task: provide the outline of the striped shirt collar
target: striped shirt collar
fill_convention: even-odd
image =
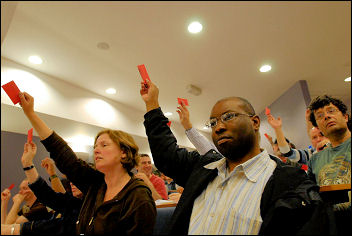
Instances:
[[[265,148],[262,152],[252,158],[241,164],[235,167],[233,171],[232,172],[228,174],[228,171],[226,167],[226,159],[225,157],[217,161],[208,164],[204,166],[204,168],[209,169],[213,169],[217,168],[218,170],[218,175],[224,179],[225,180],[232,176],[235,173],[241,170],[243,171],[248,180],[252,181],[253,182],[257,182],[258,179],[262,174],[265,170],[267,166],[269,161],[271,160]]]

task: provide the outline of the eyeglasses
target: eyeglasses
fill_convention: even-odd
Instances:
[[[229,121],[240,115],[244,115],[250,117],[255,116],[253,115],[244,114],[240,113],[232,112],[228,112],[223,114],[220,116],[221,121],[224,123]],[[206,122],[205,126],[209,128],[213,128],[217,125],[218,119],[218,118],[211,118],[210,120]]]
[[[329,115],[333,115],[333,114],[337,113],[338,110],[333,107],[330,107],[326,109],[326,113]],[[316,120],[320,120],[324,119],[325,115],[325,112],[324,111],[322,112],[315,113],[315,116]]]

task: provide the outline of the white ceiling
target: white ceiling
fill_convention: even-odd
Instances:
[[[298,80],[306,80],[312,97],[326,93],[340,98],[350,105],[351,96],[350,83],[343,82],[345,78],[351,76],[351,2],[344,1],[300,2],[208,2],[199,1],[193,2],[127,2],[89,1],[85,2],[61,1],[19,1],[1,47],[1,56],[127,105],[144,112],[145,106],[138,93],[141,79],[136,65],[145,64],[151,80],[157,84],[160,89],[160,103],[164,111],[170,111],[174,113],[170,120],[179,121],[176,111],[177,97],[188,98],[190,105],[191,118],[196,128],[201,129],[209,114],[211,108],[218,99],[229,96],[243,96],[251,102],[258,113],[273,102]],[[199,20],[203,25],[203,31],[195,36],[187,32],[187,26],[193,20]],[[202,89],[201,96],[195,96],[185,92],[188,84],[196,85]],[[32,54],[40,55],[45,62],[41,65],[30,64],[27,59]],[[273,70],[267,73],[260,73],[258,69],[264,63],[272,64]],[[98,42],[107,42],[111,49],[103,50],[97,48]],[[107,95],[104,90],[113,86],[118,92],[114,95]],[[1,21],[2,27],[7,22]]]

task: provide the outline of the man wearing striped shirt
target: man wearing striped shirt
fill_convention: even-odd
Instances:
[[[145,85],[142,81],[140,93],[146,105],[147,112],[144,117],[144,123],[155,165],[162,172],[174,179],[177,184],[185,188],[170,222],[167,226],[167,233],[178,234],[259,234],[294,233],[309,234],[334,233],[330,228],[330,221],[329,208],[324,205],[319,195],[317,186],[310,180],[303,170],[286,165],[276,158],[269,155],[266,150],[261,150],[259,144],[259,134],[260,120],[250,103],[245,99],[237,97],[226,98],[217,102],[212,109],[208,126],[212,128],[212,137],[215,145],[222,155],[212,150],[201,156],[197,151],[189,152],[185,149],[178,146],[176,140],[167,124],[168,120],[163,114],[159,105],[158,98],[159,89],[150,81]]]

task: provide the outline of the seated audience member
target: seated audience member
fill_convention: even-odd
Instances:
[[[289,158],[290,162],[295,162],[307,165],[310,158],[312,154],[311,150],[307,149],[296,149],[288,140],[284,135],[282,128],[282,121],[280,117],[276,118],[271,114],[267,114],[267,120],[270,126],[274,129],[277,139],[274,144],[273,149],[275,149],[274,152],[279,153],[285,158]],[[310,137],[314,148],[319,151],[323,150],[328,142],[328,139],[323,136],[321,136],[319,130],[310,129]]]
[[[163,180],[159,177],[153,174],[152,171],[152,167],[151,158],[146,154],[140,154],[140,158],[138,166],[138,173],[134,175],[136,176],[134,177],[142,179],[146,184],[147,184],[150,189],[152,193],[153,199],[156,200],[162,199],[167,200],[168,198],[166,190],[166,187]]]
[[[46,220],[38,220],[26,222],[22,224],[4,225],[2,227],[2,234],[27,235],[71,235],[75,234],[75,228],[79,213],[83,202],[82,199],[83,193],[71,183],[72,189],[72,195],[68,193],[55,192],[52,188],[49,187],[42,177],[40,177],[35,167],[30,169],[25,171],[25,173],[29,182],[29,186],[41,203],[55,210],[55,213],[60,214],[57,218],[53,218]],[[37,147],[33,142],[25,144],[24,151],[21,160],[23,167],[33,166],[33,159],[36,153]],[[43,159],[42,165],[48,173],[55,173],[55,167],[53,162]],[[51,178],[58,178],[51,175]]]
[[[12,224],[17,223],[17,224],[29,221],[40,220],[45,219],[49,219],[53,216],[53,212],[46,207],[46,206],[39,202],[39,201],[33,192],[28,186],[28,179],[24,179],[19,186],[20,190],[18,194],[13,197],[13,204],[11,209],[9,212],[5,221],[5,224]],[[25,203],[20,210],[20,207],[24,200]]]
[[[178,234],[304,234],[312,234],[335,233],[329,207],[320,197],[317,186],[308,177],[304,171],[282,163],[278,158],[269,155],[266,150],[261,150],[259,144],[259,136],[260,120],[250,103],[245,99],[238,97],[233,97],[222,99],[215,104],[212,110],[208,124],[212,129],[213,142],[222,154],[221,156],[214,150],[202,156],[196,151],[190,152],[186,149],[178,146],[175,138],[167,124],[168,120],[163,114],[159,105],[158,98],[159,89],[149,80],[141,83],[140,94],[146,105],[146,111],[144,124],[155,164],[160,171],[175,180],[184,190],[168,227],[169,233]]]
[[[351,184],[351,133],[348,127],[348,120],[347,107],[341,100],[325,95],[316,97],[308,107],[311,111],[310,120],[314,126],[318,127],[321,132],[331,141],[331,146],[313,155],[309,162],[308,174],[319,186],[342,184]],[[349,201],[347,202],[335,204],[334,207],[339,234],[345,234],[350,232],[349,222],[351,222],[351,191],[348,191]]]
[[[77,159],[76,155],[63,139],[45,124],[34,111],[34,98],[25,92],[19,94],[21,102],[20,103],[25,114],[38,134],[43,144],[58,168],[77,188],[81,190],[84,196],[83,204],[80,211],[76,227],[76,234],[152,234],[156,215],[156,207],[150,190],[146,184],[141,180],[133,177],[131,170],[136,165],[135,158],[138,154],[138,147],[132,137],[123,131],[106,129],[99,132],[95,138],[94,147],[94,151],[95,169],[91,168],[88,164],[81,160]]]

